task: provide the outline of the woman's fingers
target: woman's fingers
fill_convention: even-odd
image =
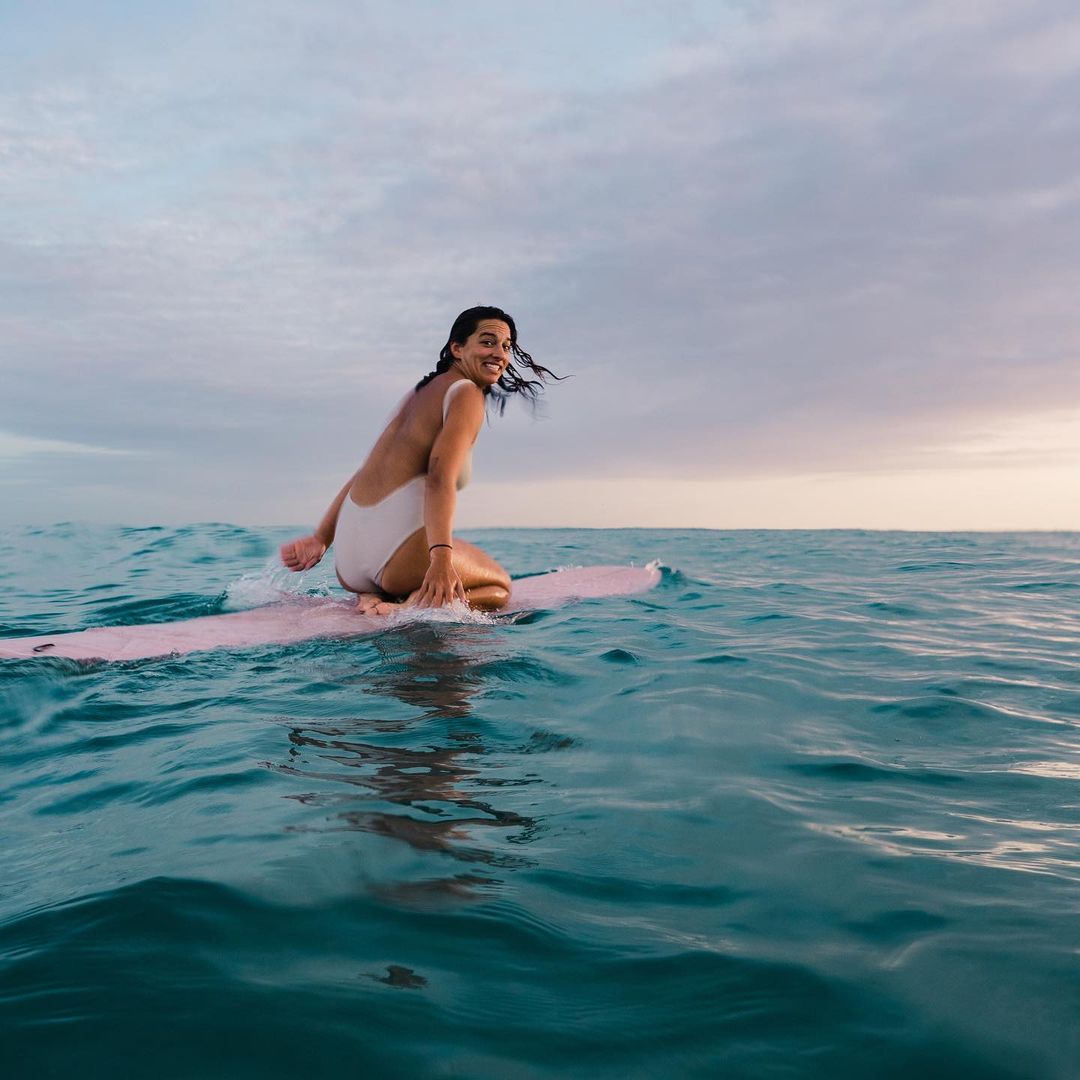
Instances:
[[[300,538],[282,545],[280,549],[280,557],[282,562],[287,568],[296,572],[301,572],[310,569],[318,563],[326,552],[326,545],[313,536]]]
[[[417,593],[415,603],[419,607],[439,607],[446,606],[460,599],[467,602],[467,593],[459,575],[455,571],[442,575],[432,575],[430,571],[425,577]]]

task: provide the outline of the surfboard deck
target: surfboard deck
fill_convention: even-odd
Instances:
[[[287,644],[318,638],[346,638],[376,633],[401,624],[399,616],[380,617],[358,615],[354,601],[315,597],[297,597],[249,610],[201,617],[169,623],[100,627],[75,632],[0,640],[0,659],[61,657],[78,660],[122,661],[176,655],[222,648],[240,648],[272,644]],[[662,575],[655,564],[644,567],[598,566],[561,570],[513,581],[510,602],[499,614],[554,608],[575,600],[636,594],[654,587]]]

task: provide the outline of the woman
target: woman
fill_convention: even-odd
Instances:
[[[514,319],[496,307],[475,307],[462,312],[454,323],[435,370],[420,381],[395,414],[360,469],[343,486],[314,533],[281,546],[282,563],[294,572],[306,571],[319,562],[334,539],[338,579],[345,588],[359,595],[358,608],[363,614],[386,614],[403,600],[424,607],[438,607],[460,599],[482,610],[498,610],[508,602],[511,587],[508,573],[479,547],[451,536],[457,493],[469,480],[472,448],[485,416],[485,397],[494,393],[501,413],[508,394],[519,393],[535,398],[549,372],[519,347]],[[538,379],[524,378],[512,362],[526,366]]]

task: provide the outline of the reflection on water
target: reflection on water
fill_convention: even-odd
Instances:
[[[483,684],[483,667],[500,648],[500,635],[495,627],[470,624],[418,623],[372,638],[372,644],[379,654],[378,667],[369,667],[360,675],[354,677],[367,692],[394,698],[419,710],[419,719],[459,719],[471,716],[471,699]],[[411,727],[416,719],[409,719],[403,723]]]
[[[536,827],[536,820],[496,806],[482,795],[508,785],[506,777],[485,779],[480,760],[490,752],[473,717],[472,700],[491,677],[491,660],[501,642],[493,627],[418,623],[373,640],[380,661],[343,680],[356,682],[366,693],[392,697],[416,710],[413,716],[389,720],[385,717],[294,721],[290,723],[288,761],[272,767],[277,771],[320,783],[321,789],[286,796],[323,814],[318,822],[293,827],[300,830],[364,832],[403,842],[415,851],[470,865],[468,871],[373,887],[377,893],[403,902],[437,896],[473,897],[499,886],[501,880],[494,872],[532,864],[530,860],[498,850],[484,835],[488,829],[512,830],[515,843],[528,843]],[[391,745],[371,739],[387,735],[423,737],[423,746]],[[513,785],[540,782],[532,775],[509,782]],[[433,721],[451,722],[438,728]]]

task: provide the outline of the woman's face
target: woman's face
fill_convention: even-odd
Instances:
[[[462,344],[451,342],[451,351],[457,366],[465,376],[482,388],[496,384],[509,363],[511,356],[511,339],[510,328],[505,322],[495,319],[486,319],[479,322],[473,334]]]

